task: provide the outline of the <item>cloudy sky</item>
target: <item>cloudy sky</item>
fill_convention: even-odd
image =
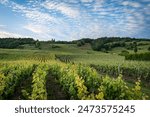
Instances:
[[[68,40],[66,41],[72,40],[89,37],[90,38],[95,38],[107,36],[108,37],[116,36],[125,37],[150,38],[150,0],[0,0],[0,37],[32,37],[36,39],[43,40],[49,40],[53,38],[57,40]]]

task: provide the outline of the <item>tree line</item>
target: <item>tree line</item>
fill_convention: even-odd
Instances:
[[[11,49],[18,48],[22,45],[27,44],[34,44],[35,43],[34,39],[30,38],[0,38],[0,48],[6,48]]]
[[[91,46],[93,50],[98,51],[102,51],[106,52],[111,50],[112,49],[116,47],[123,47],[127,49],[128,50],[132,50],[136,53],[138,50],[138,48],[136,48],[140,45],[143,45],[143,43],[137,43],[144,40],[145,41],[150,41],[150,39],[141,39],[126,37],[103,37],[101,38],[94,39],[86,38],[85,38],[75,41],[78,47],[85,45],[86,43],[90,43]],[[149,49],[150,51],[150,48]]]
[[[85,45],[87,43],[89,43],[91,46],[93,50],[98,51],[102,51],[106,52],[112,49],[112,48],[119,47],[124,47],[128,50],[135,50],[133,51],[137,52],[137,46],[140,44],[136,42],[143,41],[150,41],[150,39],[141,39],[126,37],[103,37],[101,38],[94,39],[88,38],[83,38],[78,40],[68,41],[57,41],[54,39],[49,40],[47,41],[43,41],[35,40],[32,38],[0,38],[0,48],[6,48],[10,49],[19,48],[22,46],[20,45],[29,44],[34,44],[36,48],[40,48],[40,44],[42,43],[59,44],[77,44],[78,47]],[[127,41],[128,43],[128,44],[126,43]]]

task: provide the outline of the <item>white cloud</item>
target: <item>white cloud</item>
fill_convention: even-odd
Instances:
[[[55,38],[59,40],[72,39],[76,39],[80,38],[87,37],[95,38],[105,36],[121,36],[132,35],[139,32],[145,25],[145,20],[149,21],[148,17],[145,16],[145,14],[149,15],[149,3],[144,6],[142,3],[144,1],[150,1],[148,0],[143,0],[141,3],[139,2],[127,0],[119,0],[121,1],[113,0],[108,1],[102,0],[62,0],[61,2],[58,0],[30,0],[24,5],[18,4],[15,2],[4,0],[0,0],[0,3],[4,2],[8,4],[6,6],[11,7],[14,12],[19,13],[18,15],[22,15],[26,18],[24,23],[28,25],[23,26],[23,31],[29,35],[35,38],[46,39]],[[1,30],[5,26],[0,25]],[[128,7],[122,7],[126,5]],[[5,34],[11,34],[6,32]]]
[[[70,17],[74,18],[78,17],[80,13],[79,12],[79,11],[67,6],[68,5],[62,4],[58,7],[56,8],[64,14]]]
[[[0,28],[2,28],[6,27],[6,25],[0,25]]]
[[[126,6],[130,6],[136,8],[141,7],[141,4],[137,2],[129,1],[126,1],[122,2],[122,5]]]
[[[59,11],[60,12],[65,15],[69,17],[74,18],[78,17],[80,14],[79,10],[75,8],[71,7],[64,3],[59,3],[59,4],[55,2],[47,1],[41,5],[46,8],[46,9]]]
[[[81,2],[87,3],[95,1],[93,0],[81,0]]]
[[[71,3],[75,4],[79,3],[79,0],[62,0],[67,3]]]
[[[17,4],[13,2],[10,7],[12,7],[12,8],[15,12],[19,12],[23,14],[22,15],[26,17],[30,20],[35,21],[33,22],[44,23],[50,22],[48,23],[52,22],[56,22],[55,18],[51,16],[49,15],[51,14],[40,12],[42,11],[39,11],[35,8],[36,9],[32,8],[28,8],[21,5]]]
[[[142,12],[148,15],[150,15],[150,4],[146,4],[148,5],[145,5],[143,9],[141,9]]]
[[[103,11],[105,12],[100,12],[99,15],[109,15],[111,13],[107,12]]]
[[[102,9],[104,2],[104,0],[95,0],[95,3],[93,7],[93,11],[100,11]]]
[[[23,27],[23,28],[33,32],[33,33],[42,34],[47,33],[48,30],[45,26],[41,25],[31,24],[29,24]]]
[[[29,11],[31,10],[28,10],[24,11],[26,17],[36,22],[42,23],[53,22],[55,21],[55,18],[51,17],[49,14],[40,12],[38,11],[31,11],[33,10]]]
[[[21,35],[9,32],[4,31],[0,31],[0,37],[2,38],[13,37],[17,37],[15,38],[23,37]]]
[[[9,1],[7,0],[0,0],[1,5],[2,4],[5,4]]]

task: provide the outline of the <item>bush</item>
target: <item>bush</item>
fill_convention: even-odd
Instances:
[[[150,47],[148,47],[148,51],[150,51]]]
[[[140,61],[144,60],[149,61],[150,59],[150,52],[147,52],[147,53],[133,54],[127,54],[125,57],[126,60],[140,60]]]
[[[122,52],[118,55],[124,56],[129,54],[129,51],[125,50],[121,51]]]
[[[85,44],[84,40],[81,40],[77,42],[77,46],[79,47],[85,45]]]

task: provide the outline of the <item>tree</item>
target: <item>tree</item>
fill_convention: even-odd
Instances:
[[[36,42],[31,38],[0,38],[0,48],[5,48],[12,49],[20,47],[21,45],[28,44],[33,44]]]
[[[81,40],[77,42],[77,46],[79,47],[85,45],[85,44],[84,40]]]
[[[137,45],[134,49],[134,52],[137,53],[138,49],[137,50]]]
[[[39,49],[41,49],[40,45],[41,47],[41,45],[38,39],[35,44],[35,47]]]
[[[133,42],[134,50],[134,51],[136,54],[138,50],[137,46],[137,42]]]
[[[148,51],[150,51],[150,47],[148,47]]]
[[[54,43],[55,43],[55,39],[52,39],[51,42]]]

